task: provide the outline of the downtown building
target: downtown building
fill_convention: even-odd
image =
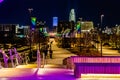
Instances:
[[[19,24],[0,24],[0,46],[3,47],[3,45],[5,49],[7,47],[8,49],[7,45],[10,44],[8,45],[16,43],[17,38],[25,38],[26,36],[27,35],[28,35],[29,30],[29,26],[25,27],[27,26],[21,26],[20,28]],[[10,47],[9,46],[9,48],[10,48]]]

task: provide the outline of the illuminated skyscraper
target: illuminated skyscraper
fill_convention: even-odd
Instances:
[[[73,21],[76,22],[75,10],[73,9],[71,9],[69,16],[69,21]]]
[[[58,26],[58,17],[53,17],[53,27]]]

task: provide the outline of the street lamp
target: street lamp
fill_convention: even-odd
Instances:
[[[33,8],[28,8],[28,10],[30,14],[30,17],[33,10]]]
[[[33,10],[33,8],[28,8],[28,10],[30,14],[29,13],[30,17],[30,55],[31,53],[31,47],[32,41],[31,43],[32,38],[31,40],[32,37],[32,34],[31,29],[32,31],[31,22],[31,14]]]
[[[100,40],[101,38],[101,45],[100,43],[101,49],[101,57],[102,55],[102,24],[104,15],[102,13],[101,18],[101,34],[100,32],[101,36]]]

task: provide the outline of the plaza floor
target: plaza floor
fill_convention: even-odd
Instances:
[[[24,65],[20,65],[15,68],[1,68],[0,71],[0,80],[120,80],[120,74],[114,74],[116,75],[112,74],[113,75],[107,74],[82,74],[81,78],[75,78],[74,75],[74,71],[69,69],[66,69],[64,65],[63,64],[63,59],[67,57],[73,56],[77,56],[76,55],[71,53],[67,50],[62,48],[58,48],[56,45],[56,41],[55,43],[54,39],[50,39],[53,41],[52,47],[53,51],[53,59],[50,59],[48,55],[48,59],[47,57],[46,62],[44,66],[45,67],[39,68],[37,68],[37,64],[36,63],[32,64]],[[117,51],[113,51],[112,49],[112,51],[105,47],[103,47],[103,56],[115,55],[119,56],[120,55]]]
[[[109,75],[111,74],[107,75],[109,74],[104,75],[106,74],[82,74],[81,78],[75,78],[72,70],[60,68],[50,68],[44,67],[46,68],[6,68],[0,69],[0,80],[120,80],[120,74],[117,74],[113,75],[115,74]]]

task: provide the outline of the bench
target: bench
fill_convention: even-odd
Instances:
[[[78,56],[72,56],[68,58],[67,61],[66,67],[69,69],[74,69],[74,65],[75,67],[74,63],[120,63],[120,56],[109,56],[95,57],[84,57],[80,56],[82,57]]]
[[[94,73],[99,74],[120,74],[120,63],[75,63],[74,75],[76,78],[80,78],[81,76],[81,74],[87,74],[85,73],[90,74],[96,74]]]

